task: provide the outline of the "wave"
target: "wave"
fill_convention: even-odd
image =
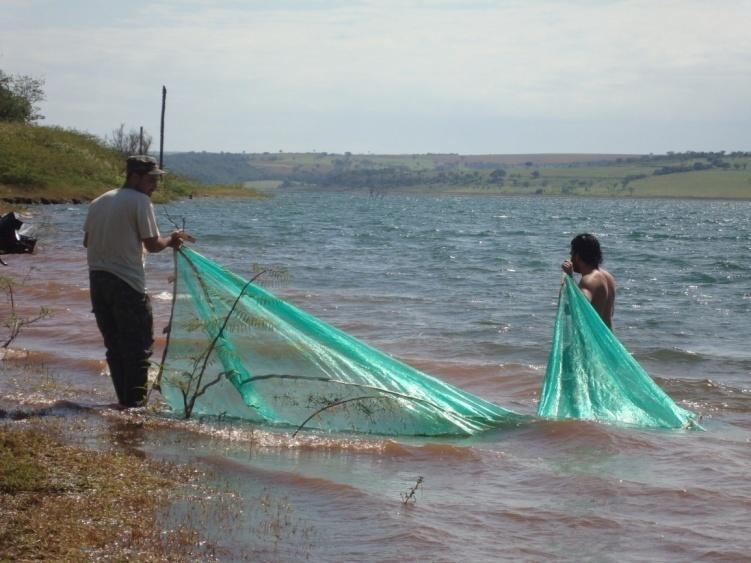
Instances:
[[[656,383],[677,401],[687,408],[694,410],[700,414],[708,414],[725,412],[744,413],[751,413],[751,386],[744,388],[708,379],[695,380],[691,379],[667,378],[654,377]]]
[[[673,348],[658,348],[642,352],[637,355],[639,361],[644,364],[652,362],[653,368],[648,370],[654,376],[659,376],[661,372],[667,372],[671,376],[675,375],[679,376],[684,375],[688,379],[719,378],[728,383],[744,379],[743,374],[751,372],[751,359],[739,351],[721,350],[719,354],[706,351],[699,352],[675,347]]]
[[[653,349],[644,354],[640,354],[640,359],[671,363],[678,362],[691,364],[696,363],[700,363],[711,358],[700,353],[675,347],[671,348],[659,348]]]
[[[481,457],[478,451],[470,447],[447,444],[435,443],[428,443],[421,446],[415,446],[408,448],[410,455],[420,457],[434,459],[441,459],[450,458],[465,461],[480,461]]]
[[[250,475],[257,481],[266,481],[278,485],[301,487],[306,489],[332,493],[342,496],[352,497],[359,501],[369,498],[368,494],[349,484],[333,481],[323,478],[306,476],[299,473],[276,469],[272,470],[264,469],[257,466],[246,464],[221,455],[200,455],[195,458],[205,463],[216,466],[224,470],[231,470],[235,472]]]
[[[680,278],[683,283],[694,284],[712,284],[727,280],[713,276],[704,272],[695,270],[687,272]]]
[[[529,444],[534,444],[534,448],[543,450],[547,452],[556,451],[568,452],[571,446],[585,443],[599,456],[605,453],[617,453],[623,451],[646,449],[652,450],[658,448],[653,439],[653,434],[647,431],[616,426],[593,421],[573,420],[538,420],[522,430],[529,435]]]
[[[735,272],[747,272],[751,269],[747,266],[743,265],[731,260],[723,260],[715,262],[712,266],[713,268],[726,271]]]
[[[671,234],[655,233],[657,232],[635,230],[630,233],[626,236],[627,240],[636,241],[658,241],[667,240],[671,239],[676,238],[675,235]]]

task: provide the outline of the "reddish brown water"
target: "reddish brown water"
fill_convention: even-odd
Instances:
[[[617,561],[749,560],[751,549],[751,392],[738,374],[731,383],[700,377],[679,377],[667,368],[655,379],[681,404],[704,414],[705,432],[641,431],[581,422],[540,422],[460,440],[385,439],[346,435],[274,431],[239,423],[174,420],[159,411],[128,415],[102,409],[79,409],[61,399],[85,406],[111,403],[115,397],[105,370],[101,340],[90,310],[84,252],[79,243],[84,208],[54,207],[36,211],[27,221],[40,223],[38,254],[7,257],[9,264],[0,274],[16,277],[15,298],[19,314],[33,316],[40,306],[51,307],[55,316],[25,328],[0,370],[1,407],[7,410],[49,407],[45,414],[70,421],[85,421],[84,430],[70,431],[78,440],[100,447],[104,442],[158,457],[212,468],[214,478],[240,493],[232,500],[238,511],[228,523],[197,514],[193,518],[232,558],[251,556],[259,560],[384,561],[530,560]],[[420,339],[397,341],[368,319],[388,316],[398,305],[388,298],[358,297],[345,291],[308,291],[300,284],[282,290],[286,297],[356,335],[382,346],[420,369],[514,410],[532,414],[544,368],[536,354],[526,363],[517,346],[508,362],[471,349],[473,338],[443,326],[445,335],[464,342],[466,354],[443,355],[421,345]],[[150,257],[148,277],[157,334],[168,320],[170,255]],[[419,475],[425,478],[413,504],[404,505],[400,497],[414,486]],[[727,357],[728,371],[747,360]],[[154,358],[158,360],[163,340],[160,334]],[[501,343],[504,327],[492,330]]]

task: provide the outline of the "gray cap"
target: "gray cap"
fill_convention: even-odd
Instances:
[[[165,174],[165,171],[158,168],[156,159],[147,155],[135,155],[127,158],[126,165],[126,170],[128,174],[133,173],[155,175],[161,175]]]

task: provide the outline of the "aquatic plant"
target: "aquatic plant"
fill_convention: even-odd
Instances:
[[[417,480],[414,486],[410,488],[407,492],[401,493],[402,503],[406,505],[409,504],[416,504],[416,492],[422,489],[422,485],[424,480],[423,476],[418,476]]]
[[[41,306],[38,312],[35,316],[25,316],[18,314],[16,306],[14,292],[15,279],[8,276],[0,276],[0,287],[6,292],[7,298],[10,304],[10,311],[2,320],[2,326],[7,329],[7,334],[3,337],[4,339],[0,346],[0,360],[4,359],[8,349],[11,344],[19,335],[24,327],[26,327],[48,317],[52,316],[51,310],[47,307]],[[28,279],[28,273],[24,280]]]

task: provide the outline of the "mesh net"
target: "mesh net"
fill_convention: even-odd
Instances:
[[[472,395],[415,369],[365,344],[286,302],[256,284],[245,280],[184,246],[175,253],[176,271],[171,326],[159,381],[161,392],[174,411],[183,415],[205,415],[234,417],[276,425],[392,435],[470,435],[505,424],[515,424],[529,418]]]
[[[649,376],[604,323],[570,276],[566,276],[560,293],[552,344],[538,410],[538,416],[550,418],[571,418],[593,420],[631,426],[667,428],[697,427],[695,414],[676,405]]]

